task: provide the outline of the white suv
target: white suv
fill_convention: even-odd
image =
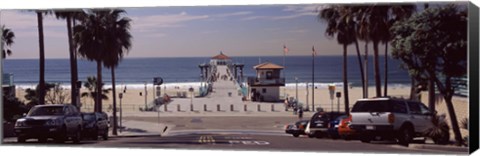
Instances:
[[[383,139],[397,139],[400,144],[405,145],[412,141],[414,137],[421,137],[425,130],[432,126],[431,118],[432,114],[426,106],[422,103],[414,101],[409,101],[401,99],[383,98],[375,98],[373,99],[361,99],[356,102],[352,109],[350,116],[352,120],[350,127],[359,133],[360,138],[362,142],[368,142],[379,137]]]

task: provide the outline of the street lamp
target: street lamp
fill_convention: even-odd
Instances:
[[[81,107],[80,98],[80,90],[82,85],[82,81],[77,81],[76,83],[76,87],[77,86],[75,91],[76,93],[75,92],[76,96],[76,100],[77,108],[80,108]]]
[[[191,94],[191,111],[193,111],[193,98],[194,94],[193,96],[194,92],[194,88],[192,87],[191,87],[190,86],[189,91]]]
[[[123,111],[122,104],[123,93],[119,93],[120,107],[120,120],[119,125],[120,123],[119,129],[120,127],[120,132],[122,132],[122,115]]]
[[[298,104],[298,77],[295,77],[296,85],[296,100]]]
[[[145,92],[144,95],[145,99],[145,110],[147,110],[147,82],[144,83],[145,89],[144,88]]]

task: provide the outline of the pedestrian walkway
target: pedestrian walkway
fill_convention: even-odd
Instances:
[[[110,136],[117,137],[128,137],[147,136],[161,136],[165,133],[170,130],[170,128],[174,127],[174,125],[162,123],[159,123],[155,124],[151,122],[146,122],[131,120],[126,120],[122,122],[122,127],[118,128],[117,135],[113,135],[111,130],[110,132]]]
[[[231,74],[227,72],[227,66],[216,66],[219,77],[212,85],[212,92],[205,97],[176,98],[173,98],[171,103],[162,106],[158,109],[162,112],[169,112],[189,114],[190,113],[208,112],[209,113],[213,112],[224,113],[222,112],[238,113],[263,112],[285,112],[285,108],[283,103],[254,102],[248,101],[242,101],[242,94],[241,94],[235,79],[229,79]],[[222,77],[227,77],[223,80]]]

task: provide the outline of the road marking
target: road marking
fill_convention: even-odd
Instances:
[[[255,141],[245,140],[247,141],[243,140],[244,141],[236,140],[229,140],[229,143],[232,144],[237,144],[252,145],[269,145],[270,143],[266,141]]]
[[[227,139],[238,140],[240,140],[252,139],[252,137],[227,137],[229,136],[223,138]]]
[[[199,140],[197,141],[200,143],[215,143],[215,139],[211,136],[200,136]]]

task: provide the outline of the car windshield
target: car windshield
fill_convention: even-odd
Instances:
[[[353,107],[351,112],[391,112],[392,105],[389,104],[389,101],[382,100],[380,101],[358,101]]]
[[[41,107],[35,107],[29,112],[28,116],[41,116],[58,115],[64,115],[63,106],[45,106]]]
[[[91,121],[95,120],[95,115],[93,114],[84,114],[83,117],[84,120]]]

